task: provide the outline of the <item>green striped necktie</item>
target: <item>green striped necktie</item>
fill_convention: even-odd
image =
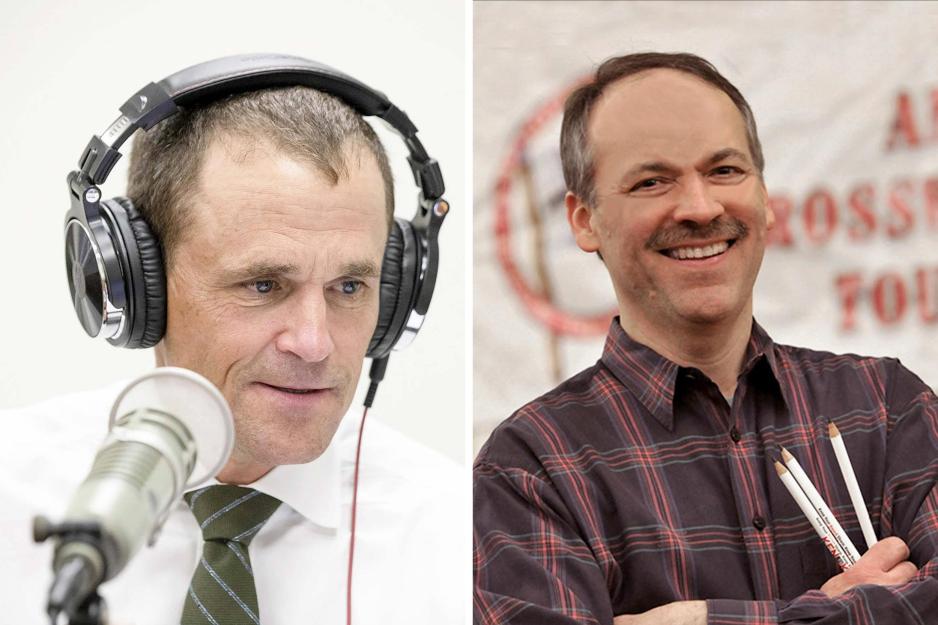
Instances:
[[[204,542],[202,557],[193,576],[185,603],[181,620],[181,625],[260,625],[259,610],[248,547],[253,538],[282,502],[253,489],[229,485],[214,485],[187,493],[184,497],[202,530]]]

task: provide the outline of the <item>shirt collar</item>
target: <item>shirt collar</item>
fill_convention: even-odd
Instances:
[[[759,361],[764,357],[768,363],[774,376],[778,381],[779,375],[774,342],[764,329],[753,318],[752,330],[744,359],[741,374],[745,374],[752,370]]]
[[[336,434],[321,456],[305,464],[279,465],[255,482],[245,486],[258,490],[278,499],[313,523],[325,528],[336,529],[339,523],[340,478],[339,438]]]
[[[310,521],[325,528],[334,529],[338,527],[339,517],[340,479],[339,461],[337,449],[338,442],[334,436],[332,442],[319,457],[308,463],[277,466],[259,480],[250,486],[274,497],[286,504]]]
[[[629,389],[645,408],[669,431],[673,430],[674,414],[674,398],[676,383],[679,373],[692,370],[672,362],[649,347],[634,340],[624,331],[617,316],[612,320],[606,340],[601,361],[624,386]],[[752,330],[744,358],[741,376],[747,374],[762,358],[766,359],[774,376],[778,379],[778,372],[773,341],[759,324],[753,319]]]
[[[669,430],[673,429],[673,403],[675,383],[679,367],[650,348],[634,340],[625,332],[616,316],[611,323],[601,359],[604,364],[622,384],[626,386],[651,414]]]

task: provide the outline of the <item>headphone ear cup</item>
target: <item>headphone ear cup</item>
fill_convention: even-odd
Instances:
[[[166,282],[161,247],[157,238],[153,235],[149,225],[130,200],[123,197],[116,197],[108,201],[117,204],[125,214],[124,218],[115,217],[125,242],[128,265],[127,269],[132,278],[132,289],[131,300],[135,305],[128,319],[130,326],[126,341],[122,346],[129,348],[147,348],[156,345],[164,335],[166,324]]]
[[[383,258],[380,285],[380,302],[377,326],[368,348],[367,358],[381,358],[389,353],[400,336],[414,303],[419,268],[416,235],[410,222],[396,217],[391,227]]]

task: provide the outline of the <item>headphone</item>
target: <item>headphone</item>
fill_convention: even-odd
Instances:
[[[226,57],[192,66],[139,90],[120,107],[120,116],[100,135],[93,135],[82,153],[77,169],[67,175],[71,206],[65,221],[65,245],[66,267],[73,306],[85,331],[92,337],[103,335],[113,346],[143,349],[158,344],[166,330],[166,282],[161,246],[138,209],[126,196],[103,200],[100,188],[120,156],[119,147],[138,129],[148,130],[183,107],[196,106],[230,95],[260,89],[293,86],[307,86],[339,98],[363,116],[375,116],[384,120],[401,136],[409,152],[408,161],[419,191],[416,215],[409,221],[395,217],[382,260],[379,318],[366,357],[385,361],[392,348],[401,349],[411,342],[422,325],[435,287],[439,259],[438,232],[450,205],[442,197],[445,187],[438,163],[429,156],[416,135],[416,125],[382,93],[337,70],[303,58],[285,55],[263,54]]]

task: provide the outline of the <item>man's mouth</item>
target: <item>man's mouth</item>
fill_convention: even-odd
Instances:
[[[281,386],[260,382],[258,383],[271,389],[287,393],[299,395],[305,395],[328,390],[325,388],[302,388]]]
[[[693,260],[704,259],[720,255],[726,252],[736,241],[736,239],[732,239],[727,241],[722,241],[702,246],[684,246],[661,250],[660,253],[673,259],[682,260]]]

